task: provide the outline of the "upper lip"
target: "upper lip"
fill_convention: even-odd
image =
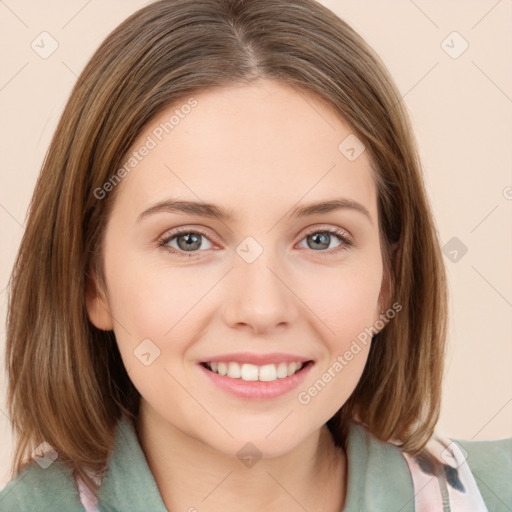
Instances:
[[[306,357],[294,354],[284,353],[276,353],[260,354],[244,352],[242,353],[237,353],[223,354],[205,359],[201,362],[236,362],[240,364],[247,363],[259,366],[270,364],[277,364],[283,362],[299,362],[304,363],[311,360],[311,358]]]

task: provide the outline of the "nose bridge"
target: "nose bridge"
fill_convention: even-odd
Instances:
[[[234,293],[230,294],[230,301],[226,306],[227,321],[232,325],[241,323],[250,325],[256,330],[263,330],[270,329],[280,324],[292,322],[296,316],[296,306],[293,294],[286,285],[287,279],[282,267],[279,263],[278,251],[265,248],[252,237],[248,237],[236,247],[237,256],[234,262],[230,286],[234,286]]]
[[[282,280],[278,276],[282,267],[279,263],[279,258],[276,250],[273,250],[269,247],[264,247],[254,240],[249,239],[240,244],[237,250],[238,257],[235,264],[235,271],[240,280],[242,296],[247,292],[248,298],[252,298],[256,300],[262,300],[263,304],[268,304],[274,308],[284,301],[288,300]]]

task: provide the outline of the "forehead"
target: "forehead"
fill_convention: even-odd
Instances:
[[[151,203],[169,196],[192,200],[224,204],[236,212],[270,211],[276,206],[341,196],[363,203],[375,218],[376,196],[370,161],[365,150],[354,160],[346,157],[346,141],[353,141],[354,133],[332,106],[312,93],[270,80],[260,80],[248,85],[232,85],[194,94],[192,103],[186,98],[160,112],[145,128],[128,153],[127,158],[145,145],[151,147],[122,182],[121,197],[140,209]]]

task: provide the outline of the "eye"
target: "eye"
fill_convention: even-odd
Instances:
[[[164,238],[159,241],[158,246],[179,257],[188,258],[194,257],[194,253],[202,247],[202,239],[206,239],[211,243],[205,232],[183,228],[178,228],[164,237]],[[169,244],[173,242],[177,243],[177,247]],[[207,250],[212,247],[206,247]]]
[[[316,227],[315,229],[309,230],[301,241],[305,240],[307,247],[305,248],[311,248],[314,252],[318,252],[323,256],[327,256],[347,249],[353,245],[352,239],[346,231],[336,228],[320,228]],[[333,239],[337,239],[340,243],[333,248],[329,248]]]
[[[158,243],[158,247],[162,247],[170,253],[176,256],[189,259],[195,257],[195,253],[202,252],[200,249],[211,249],[211,241],[206,233],[200,230],[194,230],[185,227],[181,227],[165,235]],[[309,230],[301,240],[305,240],[309,247],[307,247],[323,256],[327,256],[347,249],[353,245],[352,239],[345,230],[334,228],[329,228],[317,227]],[[337,239],[340,243],[333,248],[329,248],[333,240]],[[209,247],[204,247],[202,241],[204,238],[210,245]]]

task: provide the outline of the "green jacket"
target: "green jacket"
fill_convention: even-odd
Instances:
[[[347,467],[348,475],[346,500],[343,512],[417,512],[414,485],[408,465],[400,449],[393,444],[380,441],[370,435],[364,427],[354,422],[350,427],[347,442]],[[115,446],[110,459],[107,472],[99,492],[98,510],[102,512],[167,512],[152,474],[131,423],[124,419],[118,424]],[[34,462],[8,483],[0,494],[0,512],[85,512],[85,507],[81,503],[77,486],[69,469],[56,459],[50,466],[44,469]],[[495,441],[454,441],[467,455],[467,462],[488,511],[512,512],[512,438]],[[429,508],[433,511],[445,512],[458,509],[445,500],[444,508]],[[458,484],[454,470],[446,472],[449,481],[455,474],[455,488]],[[419,461],[426,475],[432,469]]]

